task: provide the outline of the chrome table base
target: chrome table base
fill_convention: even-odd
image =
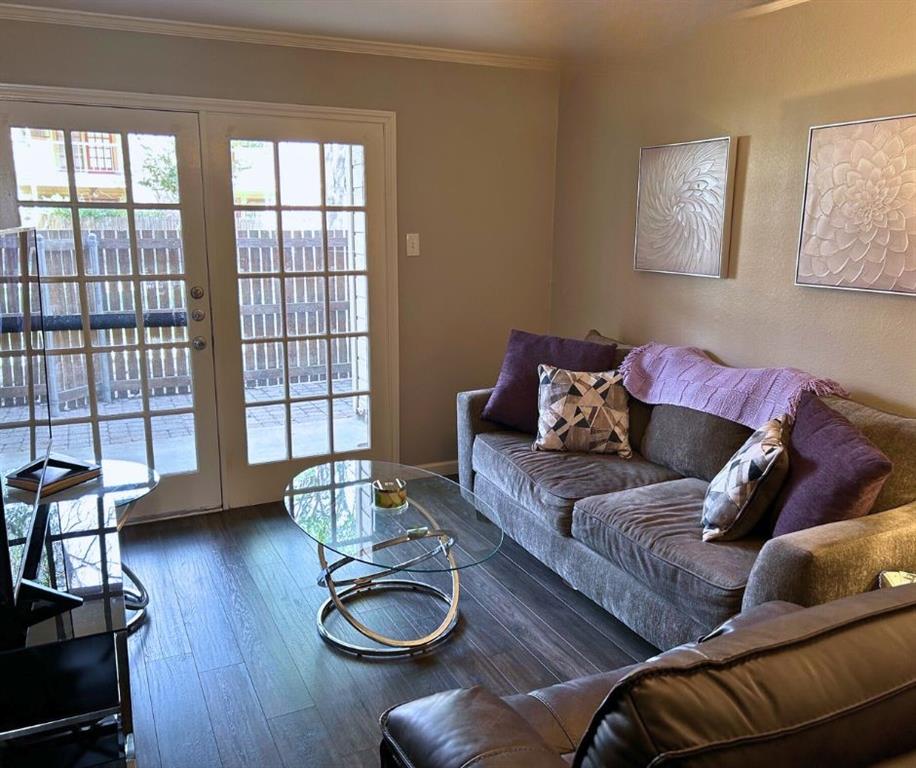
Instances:
[[[403,535],[373,545],[372,552],[390,547],[431,538],[439,540],[436,548],[391,567],[357,578],[336,581],[333,576],[336,570],[356,560],[350,557],[342,557],[329,565],[326,559],[325,546],[318,544],[318,554],[322,569],[318,584],[327,587],[330,596],[319,608],[316,619],[318,631],[323,640],[336,649],[359,656],[388,658],[416,655],[430,651],[447,639],[458,625],[458,601],[460,588],[457,563],[451,550],[454,540],[447,531],[425,527],[409,530]],[[446,615],[438,627],[422,637],[393,638],[374,631],[361,622],[352,614],[347,605],[368,594],[382,591],[405,591],[428,594],[447,605]],[[411,566],[442,553],[448,561],[451,578],[451,595],[425,582],[408,579],[384,577],[410,570]],[[374,646],[362,645],[345,640],[329,631],[325,621],[336,612],[361,634],[378,644]]]

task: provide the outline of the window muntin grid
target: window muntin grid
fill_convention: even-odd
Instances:
[[[175,135],[71,130],[53,127],[11,127],[21,225],[39,228],[42,298],[47,300],[45,336],[55,449],[81,457],[134,458],[157,466],[161,474],[196,473],[199,464],[193,406],[193,381],[187,323],[186,282]],[[0,404],[9,405],[22,399],[2,374],[24,366],[23,351],[0,337]],[[0,430],[20,430],[28,426],[27,409],[2,409],[5,414]],[[37,284],[31,281],[32,306],[37,306]],[[33,163],[31,146],[40,148]]]
[[[364,147],[360,145],[233,138],[230,143],[242,349],[242,369],[249,465],[370,448],[370,400]]]

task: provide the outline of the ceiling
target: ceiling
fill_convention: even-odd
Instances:
[[[212,24],[315,35],[320,35],[565,60],[622,58],[661,47],[687,35],[701,25],[754,7],[781,6],[801,0],[580,0],[19,0],[20,5],[124,15],[151,19]]]

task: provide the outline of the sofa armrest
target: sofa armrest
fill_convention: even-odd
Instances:
[[[462,392],[457,394],[457,427],[459,478],[461,486],[468,491],[473,491],[473,480],[472,457],[473,445],[476,435],[485,432],[497,431],[501,428],[497,425],[482,418],[482,412],[494,389],[492,388]]]
[[[384,714],[380,720],[384,738],[382,753],[392,755],[394,763],[405,768],[442,768],[446,766],[484,768],[507,768],[523,765],[527,768],[569,768],[558,753],[548,747],[523,717],[493,693],[478,686],[434,694],[393,708]]]
[[[783,600],[806,606],[816,605],[846,596],[865,592],[875,588],[881,570],[899,570],[916,571],[916,501],[906,505],[860,518],[823,525],[773,538],[764,545],[752,569],[743,601],[743,610],[771,600]]]

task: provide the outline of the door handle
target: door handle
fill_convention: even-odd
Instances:
[[[190,290],[191,297],[195,299],[199,299],[203,298],[205,292],[203,287],[199,286],[193,286]]]
[[[192,341],[192,345],[194,349],[199,351],[205,349],[207,346],[207,342],[205,338],[201,336],[195,336]]]

